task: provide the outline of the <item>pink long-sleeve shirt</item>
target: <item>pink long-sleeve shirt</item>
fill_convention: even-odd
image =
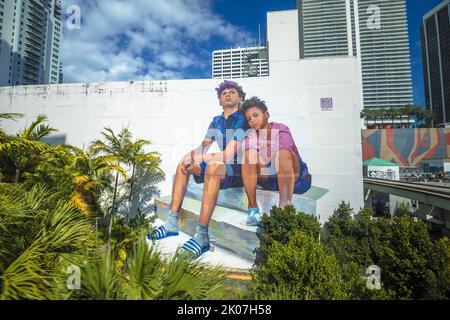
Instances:
[[[272,122],[273,123],[269,123],[271,131],[269,139],[266,139],[268,133],[263,133],[261,129],[259,134],[253,129],[245,138],[242,149],[244,151],[251,149],[257,150],[259,154],[266,164],[270,162],[274,154],[280,150],[285,150],[283,149],[291,150],[296,156],[299,162],[301,158],[292,136],[289,128],[284,124]]]

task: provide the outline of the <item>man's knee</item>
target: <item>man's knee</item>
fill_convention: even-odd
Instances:
[[[185,168],[185,167],[182,161],[181,160],[177,166],[176,173],[179,174],[183,173],[183,172]]]
[[[226,172],[226,167],[224,163],[222,162],[216,161],[212,161],[214,162],[209,162],[207,166],[206,167],[205,174],[211,176],[224,176]]]

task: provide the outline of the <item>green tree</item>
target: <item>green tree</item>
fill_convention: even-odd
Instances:
[[[133,188],[137,181],[135,173],[137,169],[142,168],[152,172],[157,172],[156,176],[163,178],[163,173],[159,167],[160,159],[159,153],[155,152],[146,153],[143,149],[146,145],[150,144],[150,141],[139,139],[133,142],[131,132],[125,127],[116,135],[111,128],[105,128],[102,134],[104,141],[100,140],[93,141],[89,149],[93,155],[97,155],[101,154],[106,159],[114,163],[118,166],[123,165],[131,167],[132,171],[131,178],[124,172],[117,171],[114,184],[114,188],[111,207],[109,211],[109,218],[108,237],[111,236],[114,217],[116,215],[118,206],[117,206],[119,182],[119,174],[122,176],[123,180],[130,184],[130,189],[128,199],[130,203],[132,202]]]
[[[25,175],[25,184],[31,186],[37,183],[44,184],[56,190],[62,198],[69,200],[73,203],[86,214],[91,214],[95,216],[103,216],[103,211],[98,200],[101,194],[106,190],[110,188],[111,174],[114,172],[119,171],[125,174],[124,169],[116,164],[109,162],[107,158],[100,156],[95,157],[88,152],[86,154],[82,149],[67,145],[60,145],[49,149],[42,154],[43,159],[36,167],[33,173],[29,173]]]
[[[141,139],[137,141],[131,143],[131,155],[128,164],[131,164],[132,168],[132,174],[130,184],[129,200],[131,203],[131,198],[134,184],[135,172],[136,166],[142,167],[147,169],[151,169],[160,170],[158,166],[160,162],[160,155],[158,152],[154,152],[144,153],[143,146],[151,144],[151,141]]]
[[[343,289],[344,285],[341,275],[339,271],[338,263],[334,255],[327,254],[324,247],[318,243],[317,239],[303,232],[299,231],[294,233],[286,244],[275,241],[268,252],[267,260],[265,264],[261,265],[253,271],[254,282],[253,289],[257,294],[262,293],[267,296],[277,292],[281,288],[290,288],[297,299],[307,300],[330,299],[346,299],[347,297]]]
[[[435,281],[435,275],[431,267],[430,258],[433,248],[425,223],[421,220],[415,221],[409,217],[396,217],[392,226],[392,235],[388,244],[383,247],[380,260],[378,265],[380,266],[385,286],[394,290],[398,299],[420,299],[424,297],[429,288]]]
[[[324,226],[322,232],[322,238],[328,253],[334,253],[338,260],[346,288],[345,290],[352,299],[419,299],[424,298],[439,299],[446,296],[449,282],[447,269],[449,268],[446,259],[448,247],[446,240],[441,240],[434,244],[431,240],[425,223],[420,220],[416,221],[409,216],[407,205],[401,205],[396,215],[391,219],[373,219],[371,210],[363,209],[355,216],[350,205],[343,202]],[[362,274],[369,265],[376,265],[380,267],[381,271],[382,290],[367,290],[361,284],[358,278],[358,274]]]
[[[436,276],[434,283],[430,287],[428,292],[425,298],[446,300],[450,299],[450,242],[447,237],[443,237],[434,243],[434,247],[430,261],[430,264]]]
[[[8,181],[12,181],[16,183],[21,182],[24,172],[33,172],[36,166],[41,160],[41,153],[49,149],[49,145],[40,140],[57,131],[44,123],[48,120],[45,115],[39,115],[36,120],[32,122],[29,126],[15,136],[7,135],[2,129],[0,132],[0,163],[4,178]],[[17,118],[17,114],[3,114],[2,118],[9,119],[13,119]]]
[[[361,270],[379,261],[380,251],[388,243],[390,232],[390,224],[388,220],[373,220],[373,212],[369,209],[363,209],[355,215],[349,203],[342,202],[334,213],[324,225],[322,231],[322,236],[323,242],[326,246],[328,251],[334,253],[342,266],[351,263],[356,263]]]
[[[263,215],[261,224],[257,231],[257,236],[260,242],[260,246],[256,251],[256,256],[255,265],[264,264],[266,260],[273,243],[278,242],[283,244],[287,243],[291,235],[297,231],[302,231],[310,235],[318,241],[320,232],[320,224],[315,217],[301,212],[297,212],[293,206],[287,206],[283,209],[274,206],[269,215]]]
[[[127,163],[132,154],[131,142],[132,134],[125,127],[117,136],[111,128],[105,128],[101,133],[105,141],[99,140],[93,141],[90,147],[90,151],[95,155],[101,154],[109,160],[113,162],[119,167],[122,163]],[[112,203],[109,213],[109,219],[110,221],[108,234],[111,235],[114,213],[115,215],[117,193],[119,180],[119,175],[121,175],[123,179],[127,180],[128,178],[127,173],[117,171],[115,179]]]

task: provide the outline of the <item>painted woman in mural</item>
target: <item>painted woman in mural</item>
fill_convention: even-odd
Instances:
[[[156,236],[149,235],[149,238],[158,240],[179,234],[178,223],[178,215],[184,199],[190,176],[193,175],[195,182],[204,184],[199,221],[197,225],[195,235],[182,246],[182,250],[193,254],[197,258],[210,249],[210,241],[208,231],[211,218],[215,208],[218,196],[220,190],[236,187],[243,187],[241,172],[241,166],[238,160],[238,154],[248,126],[243,113],[238,109],[245,98],[245,92],[236,82],[224,80],[216,89],[219,103],[223,110],[222,114],[214,117],[200,146],[185,155],[177,167],[172,192],[172,200],[168,220],[155,230]],[[218,144],[221,152],[207,153],[214,140]]]
[[[257,97],[253,97],[243,103],[241,110],[245,115],[247,121],[251,129],[250,133],[246,135],[242,146],[244,154],[244,161],[242,165],[242,176],[245,189],[248,199],[249,224],[257,225],[261,218],[256,197],[256,189],[257,185],[266,190],[279,191],[279,207],[282,208],[291,204],[294,193],[299,194],[303,194],[311,188],[311,176],[308,171],[308,167],[301,157],[292,136],[289,128],[283,124],[269,121],[270,116],[265,102],[261,100]]]

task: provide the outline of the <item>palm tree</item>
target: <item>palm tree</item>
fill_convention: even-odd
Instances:
[[[375,123],[377,123],[379,118],[380,118],[381,115],[382,125],[383,123],[383,113],[382,115],[383,111],[380,109],[373,109],[375,110],[371,110],[371,113]]]
[[[100,194],[110,186],[110,176],[112,172],[117,171],[126,174],[123,168],[113,163],[101,156],[96,157],[80,148],[68,145],[60,145],[50,149],[43,153],[45,160],[38,165],[34,174],[28,174],[26,183],[30,185],[37,183],[43,183],[53,187],[60,192],[62,198],[70,199],[80,209],[87,214],[94,213],[97,217],[102,211],[98,201]]]
[[[129,161],[127,164],[132,166],[132,174],[130,180],[130,190],[128,200],[130,206],[132,201],[133,187],[137,180],[135,176],[136,167],[142,168],[146,171],[154,171],[154,174],[163,177],[163,172],[160,168],[159,165],[161,161],[160,157],[160,153],[156,152],[144,152],[143,147],[152,143],[147,140],[139,139],[136,141],[131,143],[130,147],[131,151]]]
[[[94,155],[102,154],[105,159],[112,162],[115,162],[118,167],[122,164],[132,167],[132,174],[130,180],[125,172],[126,171],[116,171],[112,204],[110,212],[110,218],[108,232],[109,238],[111,235],[112,225],[117,205],[117,198],[119,175],[120,174],[124,180],[130,182],[130,186],[129,201],[131,201],[133,187],[136,181],[135,174],[136,167],[142,167],[149,170],[154,170],[161,171],[158,165],[160,162],[160,155],[156,152],[145,153],[143,150],[144,145],[150,144],[150,141],[139,139],[134,142],[132,140],[132,134],[127,128],[123,128],[116,137],[116,135],[111,128],[104,128],[104,131],[101,133],[105,141],[97,140],[93,142],[90,147],[90,152]]]
[[[424,107],[419,106],[415,106],[414,108],[414,112],[417,122],[417,123],[422,122],[423,122],[422,126],[428,126],[430,125],[432,120],[433,120],[433,115],[431,111],[423,108]]]
[[[12,170],[14,171],[14,175],[13,182],[18,183],[23,172],[28,168],[32,171],[38,162],[41,154],[50,148],[50,146],[40,140],[45,137],[46,137],[57,130],[46,125],[47,117],[41,114],[26,128],[15,136],[10,136],[3,132],[0,132],[0,157],[5,171]],[[8,119],[14,119],[19,116],[16,114],[4,114],[0,117]]]
[[[403,115],[406,115],[408,119],[408,123],[410,126],[411,120],[412,117],[413,119],[414,115],[414,110],[413,105],[409,104],[405,106],[401,109]]]

